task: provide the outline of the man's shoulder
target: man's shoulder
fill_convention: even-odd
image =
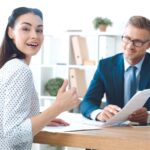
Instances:
[[[145,56],[148,58],[146,59],[150,61],[150,53],[147,52]]]
[[[120,53],[113,56],[109,57],[108,57],[99,61],[102,63],[115,63],[123,59],[123,53]]]

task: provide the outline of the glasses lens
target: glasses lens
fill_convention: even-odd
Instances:
[[[122,38],[123,42],[128,43],[132,42],[131,41],[128,37],[122,36]]]
[[[141,41],[133,41],[133,45],[137,47],[139,47],[143,46],[144,43]]]
[[[144,41],[138,40],[131,40],[129,37],[123,36],[122,37],[123,42],[128,43],[126,44],[132,43],[134,46],[139,47],[143,46],[145,43],[149,41],[149,40]]]

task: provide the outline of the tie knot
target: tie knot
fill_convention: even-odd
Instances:
[[[131,66],[133,65],[129,66],[129,70],[130,69],[136,70],[138,68],[135,66]]]
[[[136,70],[138,68],[135,66],[129,66],[134,70]]]
[[[131,66],[127,69],[131,70],[135,75],[136,73],[137,67],[135,66]]]

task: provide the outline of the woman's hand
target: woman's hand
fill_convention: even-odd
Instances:
[[[49,126],[68,126],[70,124],[61,119],[57,118],[56,118],[54,119],[47,124]]]
[[[58,91],[55,103],[56,103],[61,111],[61,112],[66,111],[67,111],[76,107],[80,104],[80,100],[78,99],[77,92],[75,88],[71,88],[71,89],[66,91],[67,85],[68,85],[68,81],[66,80],[64,80],[63,84],[59,90]]]

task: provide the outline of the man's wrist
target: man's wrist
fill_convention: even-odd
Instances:
[[[91,113],[90,118],[93,120],[97,120],[98,113],[99,115],[102,111],[102,109],[98,109],[96,110],[95,110]]]

